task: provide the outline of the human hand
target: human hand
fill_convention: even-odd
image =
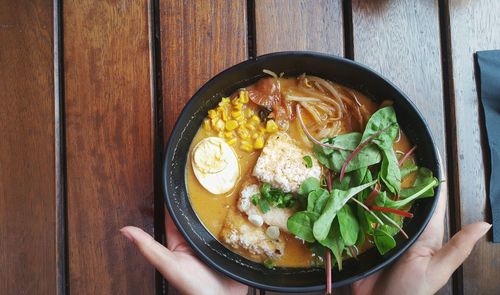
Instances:
[[[175,227],[171,218],[167,216],[166,230],[168,239],[166,248],[145,232],[137,227],[127,226],[121,229],[121,233],[131,241],[148,261],[166,278],[168,282],[183,294],[247,294],[248,287],[218,273],[211,269],[197,258],[190,247],[182,237]]]
[[[446,186],[442,186],[437,206],[433,215],[426,229],[415,243],[396,263],[389,268],[358,281],[353,284],[353,294],[433,294],[443,287],[456,269],[460,266],[469,255],[477,241],[491,228],[491,224],[484,222],[479,222],[465,226],[461,231],[454,235],[446,245],[442,246],[442,242],[444,234],[444,220],[448,195]]]

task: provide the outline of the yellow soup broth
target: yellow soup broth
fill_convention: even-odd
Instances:
[[[252,171],[262,149],[256,149],[250,152],[243,150],[237,145],[232,146],[237,156],[240,172],[240,176],[232,190],[224,194],[216,195],[209,193],[198,181],[195,175],[191,164],[192,150],[202,139],[213,136],[221,136],[219,132],[201,126],[191,143],[186,172],[187,188],[191,204],[201,221],[212,235],[220,241],[219,236],[227,214],[229,210],[238,210],[236,204],[243,186],[250,183],[258,183],[252,175]],[[308,267],[314,264],[315,258],[311,253],[305,243],[289,234],[284,233],[285,251],[282,257],[274,262],[277,266],[286,267]],[[294,119],[290,121],[288,133],[299,147],[312,154],[312,144],[306,140],[298,120]],[[340,134],[356,131],[362,132],[365,126],[359,126],[354,121],[351,114],[347,113],[340,121]],[[349,89],[356,97],[359,102],[363,105],[370,115],[379,108],[377,104],[359,92]],[[394,150],[399,154],[406,153],[412,146],[405,135],[401,131],[401,136],[394,144]],[[297,78],[281,78],[281,92],[294,88],[297,83]],[[264,258],[251,254],[243,249],[231,250],[251,260],[258,262],[263,262]],[[415,177],[411,175],[402,182],[402,188],[411,186]],[[307,112],[303,112],[303,117],[306,124],[312,123],[312,118]],[[246,107],[257,113],[259,107],[250,101]],[[365,246],[360,248],[360,253],[373,245],[368,240]],[[299,89],[294,89],[294,93],[300,93]],[[415,160],[410,156],[411,161]]]

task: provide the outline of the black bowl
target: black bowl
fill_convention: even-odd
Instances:
[[[350,60],[323,54],[308,52],[281,52],[262,56],[238,64],[218,74],[204,85],[188,102],[177,121],[169,140],[165,156],[163,181],[166,203],[171,216],[177,227],[197,255],[210,266],[228,276],[245,284],[258,288],[282,292],[306,292],[319,291],[325,288],[325,277],[323,268],[279,268],[272,270],[267,269],[260,264],[250,261],[230,251],[215,239],[202,224],[191,206],[186,190],[186,166],[189,147],[208,110],[215,106],[222,96],[228,96],[238,89],[251,84],[265,76],[262,70],[267,69],[290,76],[306,73],[325,78],[360,91],[378,103],[386,99],[393,100],[399,123],[412,142],[420,147],[415,151],[418,164],[430,168],[437,178],[441,179],[437,150],[427,124],[421,114],[407,96],[390,82],[379,74],[365,66]],[[412,208],[415,218],[405,220],[404,227],[411,239],[406,239],[399,234],[396,236],[397,246],[382,257],[374,247],[360,255],[358,259],[350,259],[344,262],[343,271],[333,270],[333,288],[345,285],[365,277],[392,263],[410,247],[420,235],[429,221],[438,198],[427,198],[416,202]],[[438,187],[435,191],[437,197],[439,193]]]

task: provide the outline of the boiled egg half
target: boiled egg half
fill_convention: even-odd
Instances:
[[[228,192],[234,187],[239,176],[239,166],[236,154],[233,150],[223,139],[216,137],[209,137],[200,141],[193,150],[191,160],[192,158],[192,165],[195,176],[203,187],[212,194],[222,194]]]

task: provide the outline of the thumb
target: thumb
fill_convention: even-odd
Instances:
[[[172,266],[176,263],[174,258],[174,254],[170,251],[148,234],[142,230],[136,227],[130,226],[126,226],[119,231],[134,244],[143,256],[168,280],[171,278],[171,274],[168,270],[167,265],[172,269],[176,268]]]
[[[428,269],[431,275],[428,280],[436,280],[440,283],[445,283],[456,269],[462,264],[469,255],[477,241],[488,232],[491,227],[491,224],[484,222],[478,222],[466,226],[451,238],[449,242],[445,245],[433,256]]]

